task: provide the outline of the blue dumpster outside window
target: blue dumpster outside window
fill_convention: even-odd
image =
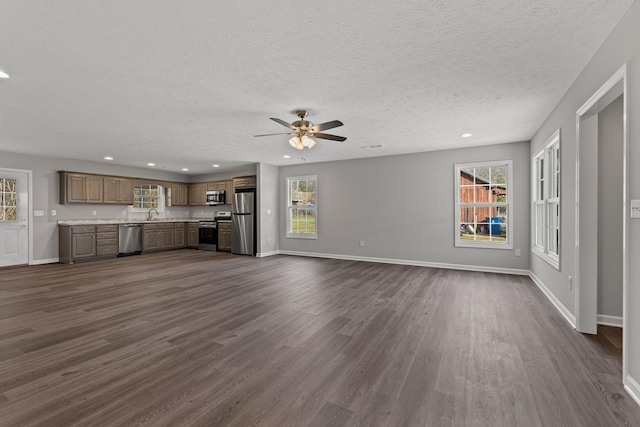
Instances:
[[[501,235],[501,228],[500,224],[502,221],[502,219],[498,217],[487,217],[486,219],[485,217],[485,222],[490,224],[491,230],[491,234],[494,235]]]

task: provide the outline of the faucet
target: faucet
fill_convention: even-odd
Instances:
[[[147,219],[149,221],[153,220],[152,213],[152,211],[156,211],[155,212],[158,217],[159,214],[157,210],[158,209],[152,208],[148,210]]]

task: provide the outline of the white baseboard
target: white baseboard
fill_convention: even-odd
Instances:
[[[279,254],[298,256],[325,258],[346,260],[393,264],[418,266],[427,267],[459,270],[485,272],[520,275],[529,275],[529,271],[527,270],[505,268],[454,264],[428,262],[422,261],[408,260],[381,258],[334,254],[316,253],[293,251],[279,250]]]
[[[622,328],[623,326],[623,318],[620,316],[614,316],[598,314],[597,317],[597,324],[601,325],[617,327]]]
[[[568,322],[575,330],[576,324],[576,318],[544,284],[537,276],[531,272],[528,273],[530,277],[539,288]]]
[[[259,253],[256,254],[256,257],[266,257],[271,256],[278,255],[280,252],[276,250],[276,251],[263,252]]]
[[[640,384],[636,381],[629,375],[627,375],[624,381],[624,387],[639,406],[640,404]]]
[[[50,259],[46,259],[34,260],[28,265],[39,265],[46,264],[57,263],[59,262],[59,258],[52,258]]]

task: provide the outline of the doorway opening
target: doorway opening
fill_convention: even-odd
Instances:
[[[628,372],[628,304],[629,234],[628,230],[629,206],[628,134],[627,117],[627,65],[625,64],[576,112],[576,205],[575,299],[576,329],[581,333],[598,334],[598,323],[622,327],[622,375],[624,383]]]
[[[31,245],[32,238],[31,215],[30,211],[31,201],[32,171],[0,168],[0,267],[28,264],[32,261],[33,253]]]

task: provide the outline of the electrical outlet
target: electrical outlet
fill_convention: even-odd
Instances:
[[[515,255],[516,257],[520,257],[521,256],[521,252],[520,249],[515,249]]]
[[[51,210],[51,216],[56,216],[57,214],[56,210]]]
[[[362,239],[359,243],[360,247],[364,247],[365,245],[365,243]]]
[[[34,216],[44,216],[44,211],[37,210],[35,211],[34,212]]]
[[[97,215],[97,211],[96,210],[92,210],[92,215],[95,216]]]

